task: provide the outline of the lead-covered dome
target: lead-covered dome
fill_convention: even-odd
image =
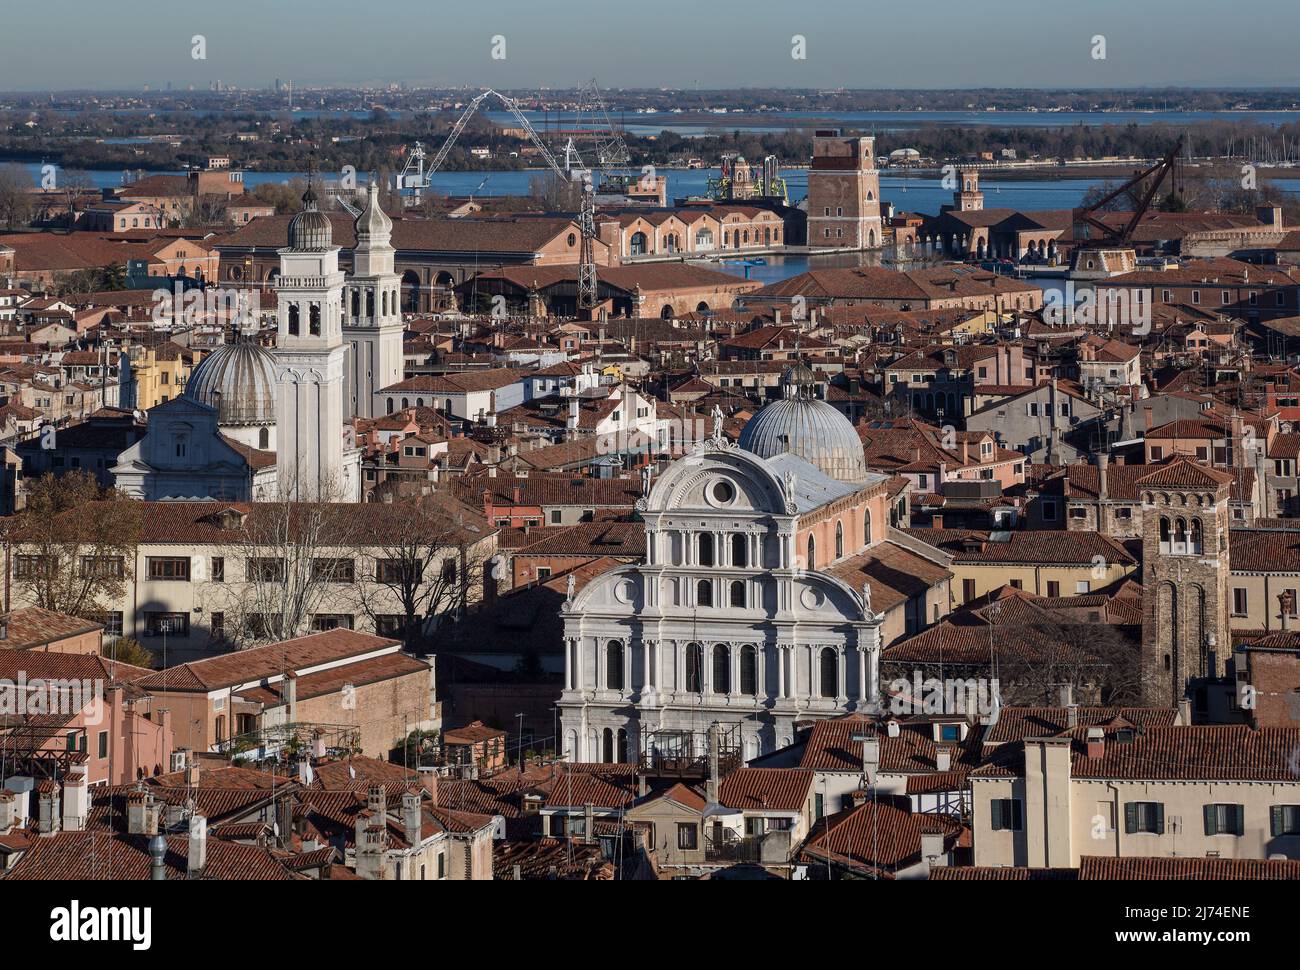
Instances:
[[[316,196],[310,181],[302,197],[303,207],[290,221],[288,229],[288,245],[290,249],[298,251],[324,251],[332,247],[332,226],[328,217],[318,209]]]
[[[833,479],[852,484],[864,483],[869,477],[862,442],[848,418],[814,394],[816,376],[805,364],[797,363],[787,370],[781,379],[785,397],[765,406],[746,424],[739,438],[740,447],[764,459],[788,452],[805,460]]]
[[[275,426],[276,373],[275,358],[266,350],[247,339],[223,346],[202,359],[189,377],[184,393],[187,398],[218,409],[218,424],[224,426]]]

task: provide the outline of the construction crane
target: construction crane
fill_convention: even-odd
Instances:
[[[1118,248],[1128,246],[1133,233],[1150,207],[1165,177],[1175,170],[1177,157],[1184,143],[1181,136],[1163,158],[1145,170],[1137,173],[1130,179],[1089,206],[1074,210],[1075,240],[1085,240],[1090,245],[1082,248]],[[1119,229],[1094,215],[1113,200],[1139,189],[1148,178],[1150,182],[1135,199],[1136,204],[1130,217]],[[1094,240],[1093,229],[1102,235]]]
[[[516,100],[489,88],[471,100],[457,120],[448,136],[431,161],[425,164],[427,155],[421,143],[416,142],[397,181],[397,189],[413,188],[418,202],[421,191],[430,188],[430,183],[471,118],[489,97],[495,97],[516,120],[538,152],[561,181],[582,183],[582,197],[578,220],[582,239],[579,267],[577,304],[579,311],[593,311],[597,301],[597,280],[594,259],[595,221],[595,190],[591,172],[583,163],[571,137],[566,147],[563,167],[522,112]],[[611,164],[623,139],[619,136],[616,143],[597,148],[598,164]],[[611,151],[611,159],[606,162],[605,149]],[[623,151],[625,159],[627,149],[624,143]]]

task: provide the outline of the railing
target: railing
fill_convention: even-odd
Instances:
[[[738,836],[728,831],[719,839],[707,832],[705,836],[705,862],[716,862],[766,864],[783,864],[789,862],[791,843],[789,830],[770,831],[762,835]]]

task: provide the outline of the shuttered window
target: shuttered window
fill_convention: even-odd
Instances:
[[[1021,831],[1023,827],[1022,810],[1022,802],[1018,799],[993,799],[991,803],[991,826],[994,831]]]
[[[1244,806],[1239,804],[1230,804],[1219,803],[1203,805],[1205,834],[1209,836],[1218,835],[1229,835],[1240,836],[1244,834]]]
[[[1148,802],[1130,802],[1125,804],[1125,830],[1127,834],[1143,833],[1164,834],[1164,807],[1162,803]]]

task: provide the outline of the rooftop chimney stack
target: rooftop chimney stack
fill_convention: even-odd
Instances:
[[[140,790],[128,792],[127,799],[127,834],[153,836],[159,833],[159,809],[152,793]]]
[[[60,830],[60,800],[58,787],[51,781],[47,780],[40,783],[38,787],[38,831],[43,835],[54,835]]]
[[[0,836],[7,835],[14,829],[17,823],[17,796],[12,792],[5,790],[0,790]]]
[[[206,866],[207,844],[207,821],[205,816],[196,813],[190,817],[189,822],[188,853],[187,858],[187,875],[191,878],[197,878],[202,874]]]
[[[421,796],[418,790],[411,790],[402,795],[402,814],[405,840],[413,848],[421,844],[422,838],[422,825]]]
[[[149,851],[151,859],[151,881],[166,881],[165,857],[167,849],[166,841],[162,835],[155,833],[149,841]]]
[[[947,866],[947,857],[944,851],[944,834],[940,831],[929,831],[923,830],[921,834],[921,855],[927,871],[932,868]]]
[[[1105,738],[1103,729],[1099,727],[1091,727],[1087,729],[1086,748],[1086,756],[1090,759],[1099,759],[1105,756]]]
[[[89,805],[88,783],[84,771],[73,771],[65,779],[63,797],[63,828],[67,831],[83,831],[87,820]]]
[[[947,746],[936,746],[935,753],[936,771],[941,773],[951,771],[952,756],[951,749]]]

